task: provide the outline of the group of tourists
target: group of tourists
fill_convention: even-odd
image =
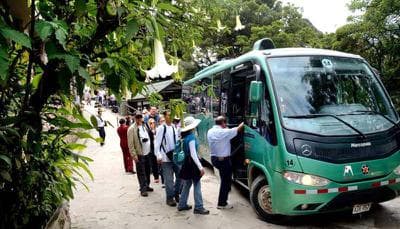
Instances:
[[[204,208],[200,181],[205,172],[200,160],[198,149],[199,144],[195,134],[195,129],[202,121],[191,116],[184,118],[182,128],[179,118],[171,118],[168,110],[159,115],[156,107],[151,107],[149,111],[145,110],[144,111],[135,113],[132,124],[129,117],[123,118],[119,120],[120,125],[117,131],[121,140],[120,144],[123,154],[125,171],[129,173],[136,173],[139,182],[141,196],[146,197],[155,190],[150,185],[150,178],[152,173],[154,177],[154,183],[159,183],[159,177],[161,177],[162,182],[165,186],[166,200],[166,204],[172,207],[177,207],[178,211],[192,210],[192,206],[187,204],[190,189],[193,185],[194,191],[194,214],[200,214],[205,215],[210,213]],[[238,132],[243,131],[243,123],[235,128],[230,129],[226,127],[226,120],[223,116],[216,118],[216,125],[208,132],[208,140],[210,147],[213,165],[220,171],[221,183],[217,209],[228,209],[233,207],[227,202],[231,184],[232,170],[232,165],[230,161],[230,140],[236,136]],[[178,141],[181,141],[181,145],[185,156],[181,164],[174,163],[173,156]],[[134,163],[136,167],[136,172],[134,170]]]

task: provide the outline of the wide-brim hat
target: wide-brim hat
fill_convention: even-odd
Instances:
[[[190,130],[194,129],[199,125],[201,121],[200,119],[196,119],[193,117],[189,116],[184,119],[184,126],[185,127],[181,128],[181,132],[186,132]]]

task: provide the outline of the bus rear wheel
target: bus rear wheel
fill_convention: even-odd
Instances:
[[[281,215],[273,214],[272,207],[272,199],[270,187],[267,181],[264,176],[258,176],[253,182],[250,189],[250,201],[257,214],[264,220],[271,223],[279,224],[283,224],[287,221],[287,217]]]

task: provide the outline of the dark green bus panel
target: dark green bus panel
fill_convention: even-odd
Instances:
[[[254,50],[235,59],[221,61],[198,72],[194,78],[184,83],[183,98],[188,104],[187,113],[203,120],[196,131],[201,143],[200,152],[204,159],[211,161],[207,140],[207,132],[213,125],[213,119],[219,115],[226,116],[230,127],[235,126],[242,122],[246,123],[245,131],[232,140],[232,163],[234,167],[234,180],[249,189],[249,197],[253,207],[260,217],[271,222],[280,222],[292,215],[306,215],[350,209],[355,214],[368,211],[372,204],[390,200],[400,195],[400,131],[399,118],[388,95],[379,78],[364,59],[357,55],[327,50],[303,48]],[[255,45],[259,48],[264,45]]]

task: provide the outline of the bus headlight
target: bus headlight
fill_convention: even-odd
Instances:
[[[284,178],[290,182],[296,183],[298,184],[310,186],[325,186],[329,184],[330,182],[329,180],[324,178],[312,175],[300,173],[292,172],[285,172],[283,175]]]
[[[400,175],[400,164],[395,170],[394,168],[394,172],[396,175]]]

